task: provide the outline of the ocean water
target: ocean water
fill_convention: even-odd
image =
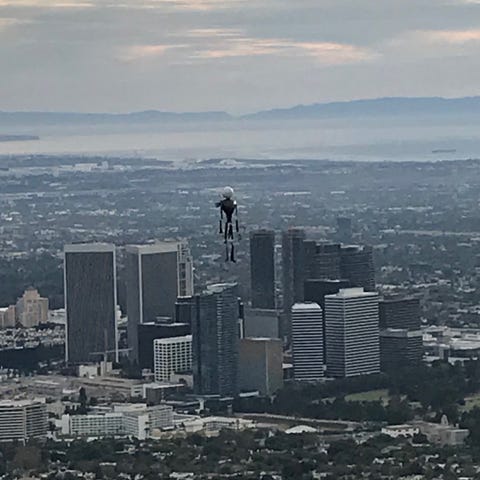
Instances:
[[[369,161],[431,161],[476,158],[480,158],[480,121],[476,119],[450,118],[365,118],[361,119],[336,119],[304,121],[234,121],[225,123],[105,125],[72,125],[0,126],[0,134],[29,134],[41,136],[39,141],[0,142],[0,155],[23,155],[44,154],[67,155],[72,154],[86,156],[92,155],[146,157],[177,161],[209,158],[302,159],[317,159]]]

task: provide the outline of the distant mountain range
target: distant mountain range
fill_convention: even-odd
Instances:
[[[65,125],[124,124],[198,122],[229,122],[239,120],[285,120],[346,117],[379,116],[440,115],[480,115],[480,96],[449,99],[437,97],[396,97],[313,104],[309,105],[300,105],[289,108],[274,109],[236,117],[222,111],[177,113],[152,110],[139,112],[118,114],[96,113],[41,112],[0,112],[0,126],[19,125]]]

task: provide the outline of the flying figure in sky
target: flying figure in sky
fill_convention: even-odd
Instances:
[[[235,231],[239,238],[239,228],[237,204],[233,197],[235,193],[231,187],[228,186],[224,188],[222,193],[223,199],[215,204],[220,211],[219,233],[224,235],[224,240],[226,251],[226,256],[225,261],[236,262],[234,246],[234,227],[233,218],[235,214]]]

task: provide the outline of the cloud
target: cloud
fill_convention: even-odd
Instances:
[[[173,46],[169,45],[157,44],[155,45],[135,45],[127,47],[121,50],[121,51],[117,58],[122,61],[129,62],[146,58],[162,56]]]
[[[0,7],[18,7],[51,8],[73,8],[77,9],[94,7],[96,5],[94,3],[87,1],[72,1],[50,0],[0,0]]]
[[[228,9],[237,4],[245,2],[247,0],[149,0],[151,1],[144,2],[142,8],[170,7],[175,9],[199,11],[208,11],[216,9]],[[136,3],[131,3],[134,8]]]
[[[420,32],[420,35],[424,37],[427,41],[431,42],[442,43],[446,43],[456,45],[460,45],[472,42],[476,42],[480,41],[480,29],[473,29],[469,30],[449,30],[427,31]]]
[[[308,42],[279,38],[259,38],[246,36],[240,29],[196,29],[190,31],[187,36],[210,40],[206,44],[197,46],[191,57],[199,59],[216,59],[234,57],[242,57],[266,55],[289,56],[293,57],[300,55],[310,57],[323,64],[334,65],[364,61],[373,59],[376,55],[372,50],[353,45],[334,42]]]

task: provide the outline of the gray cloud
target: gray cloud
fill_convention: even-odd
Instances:
[[[73,0],[0,0],[0,110],[34,109],[95,111],[125,111],[152,108],[175,110],[225,109],[236,112],[301,103],[389,95],[468,95],[478,93],[474,73],[480,66],[480,0],[312,0]]]

